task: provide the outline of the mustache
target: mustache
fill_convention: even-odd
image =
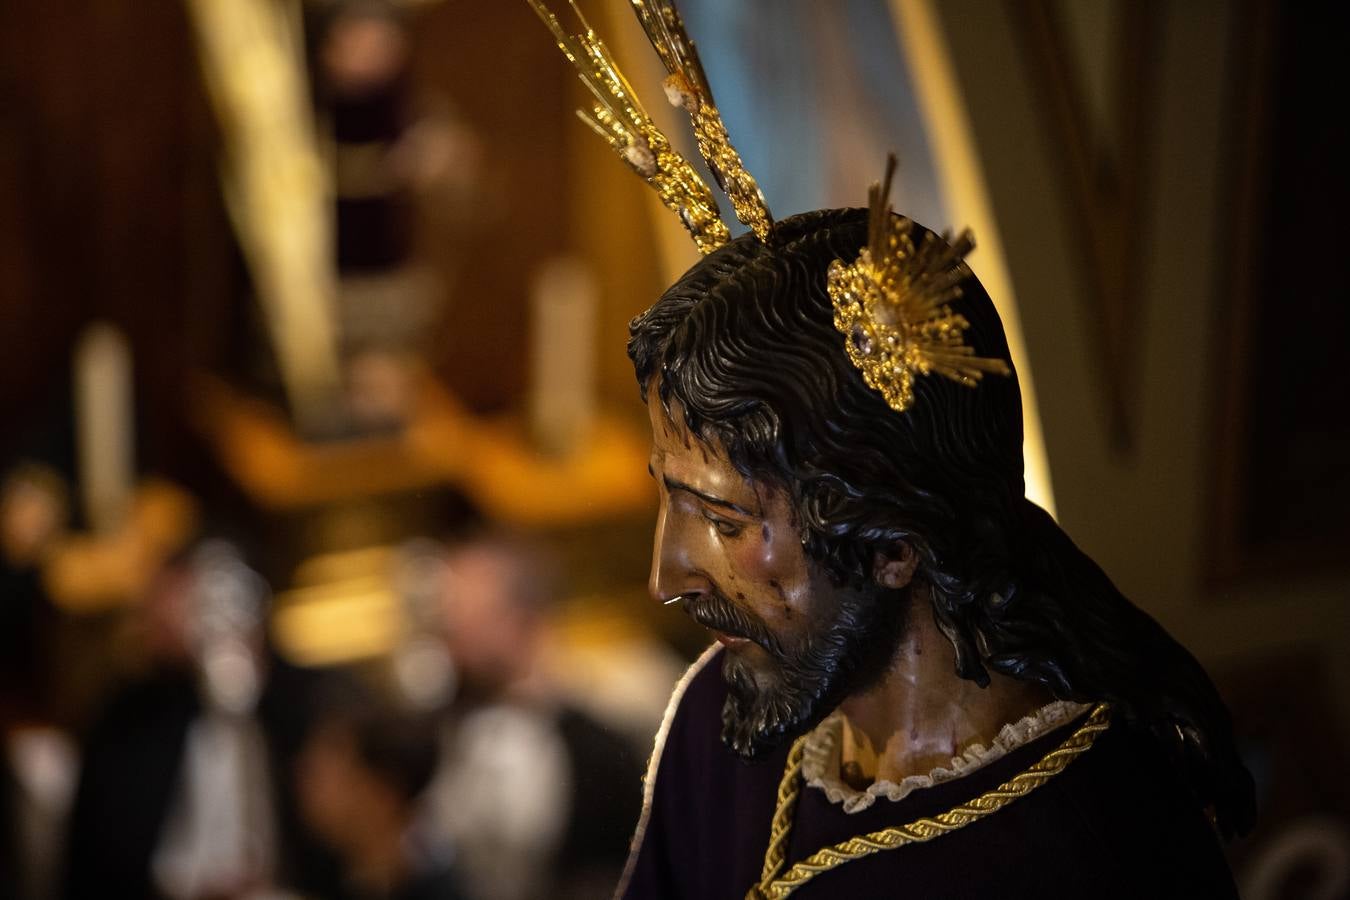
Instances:
[[[757,615],[737,605],[718,592],[712,591],[685,599],[682,605],[686,614],[703,627],[734,637],[748,639],[774,654],[780,654],[782,649],[777,638]]]

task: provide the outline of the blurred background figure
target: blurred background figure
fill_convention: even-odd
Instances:
[[[303,716],[302,706],[276,696],[263,628],[269,589],[229,543],[210,539],[169,561],[158,574],[137,611],[135,638],[142,672],[112,694],[89,731],[82,748],[82,768],[68,835],[65,895],[70,898],[118,896],[196,900],[219,897],[268,897],[303,875],[293,870],[304,855],[289,824],[288,741]]]
[[[462,900],[452,867],[452,854],[446,840],[417,833],[418,802],[436,770],[440,735],[435,720],[424,714],[409,713],[366,697],[354,695],[321,711],[297,761],[297,795],[303,822],[340,855],[342,872],[341,900]]]
[[[452,839],[469,896],[478,900],[515,900],[532,897],[589,897],[602,895],[617,882],[640,807],[640,783],[644,754],[620,729],[602,723],[567,700],[560,673],[550,670],[550,650],[557,642],[558,570],[539,545],[502,533],[484,533],[450,547],[442,593],[446,639],[458,676],[458,694],[446,717],[441,759],[426,808],[426,827]]]
[[[0,639],[0,707],[7,723],[42,715],[51,698],[45,672],[50,663],[57,611],[41,580],[42,567],[67,528],[70,519],[68,489],[63,478],[51,467],[35,463],[20,463],[0,475]]]
[[[75,749],[54,707],[53,665],[56,655],[59,614],[42,581],[42,569],[69,523],[68,491],[63,478],[49,466],[23,462],[6,471],[0,484],[0,739],[4,740],[0,757],[0,897],[38,898],[50,895],[59,879],[61,836],[77,770]]]

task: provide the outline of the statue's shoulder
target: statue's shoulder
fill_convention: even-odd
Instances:
[[[725,694],[718,658],[723,648],[715,643],[698,657],[675,684],[655,740],[644,779],[642,812],[632,841],[629,857],[615,897],[645,896],[649,891],[641,887],[653,878],[652,858],[665,858],[667,838],[680,831],[667,820],[679,820],[688,814],[680,802],[689,781],[690,752],[698,747],[700,733],[707,730],[703,742],[716,739],[715,727],[720,715],[721,700],[716,696],[719,689]],[[639,885],[634,893],[629,893],[635,884]]]
[[[659,758],[668,743],[677,746],[702,746],[706,740],[720,741],[721,713],[727,690],[721,675],[720,657],[724,650],[719,644],[713,644],[694,661],[676,684],[670,697],[656,741],[655,756]]]

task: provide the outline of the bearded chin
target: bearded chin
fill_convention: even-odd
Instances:
[[[770,662],[754,666],[731,651],[725,652],[722,673],[729,691],[722,711],[722,740],[728,748],[747,760],[761,759],[786,741],[812,729],[849,695],[869,688],[882,677],[903,636],[908,597],[898,592],[877,590],[844,598],[830,623],[810,633],[795,646],[765,648]]]
[[[815,672],[811,683],[786,681],[780,672],[768,673],[757,671],[744,662],[729,655],[723,665],[723,675],[728,687],[728,693],[722,712],[722,741],[736,754],[750,760],[763,758],[790,736],[808,730],[824,716],[822,698],[836,680],[830,671]]]

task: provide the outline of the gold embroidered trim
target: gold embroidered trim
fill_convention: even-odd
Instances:
[[[1110,706],[1102,702],[1095,707],[1086,721],[1063,742],[1036,763],[996,788],[939,815],[852,838],[822,850],[795,864],[782,875],[795,807],[800,792],[802,763],[805,738],[799,738],[791,748],[780,785],[760,882],[747,893],[747,900],[780,900],[816,876],[853,860],[909,844],[928,841],[948,834],[994,813],[1045,784],[1094,744],[1096,738],[1110,726]]]

